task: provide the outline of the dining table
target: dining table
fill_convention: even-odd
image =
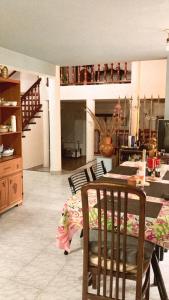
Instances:
[[[146,209],[145,228],[145,240],[154,244],[155,248],[152,258],[152,265],[155,276],[155,282],[158,288],[161,300],[168,300],[168,298],[165,286],[160,269],[159,262],[160,257],[156,253],[161,249],[169,250],[169,200],[166,200],[166,195],[169,195],[169,165],[162,164],[161,167],[161,172],[160,177],[148,176],[146,178],[145,184],[143,188],[146,194],[146,204],[145,211]],[[75,234],[83,229],[83,216],[82,211],[81,190],[74,195],[70,196],[65,202],[62,209],[60,221],[57,230],[57,246],[65,251],[67,255],[71,250],[71,242]],[[141,162],[126,161],[119,166],[114,168],[94,182],[109,182],[126,184],[129,178],[137,173],[140,166]],[[135,212],[134,201],[133,201],[129,209],[127,225],[127,234],[133,236],[138,236],[139,215]],[[94,229],[97,225],[97,217],[96,196],[95,191],[90,190],[89,193],[89,209],[90,227]]]

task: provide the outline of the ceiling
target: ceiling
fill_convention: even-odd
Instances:
[[[167,34],[163,30],[169,27],[169,0],[163,0],[84,0],[1,0],[0,3],[1,14],[0,19],[0,46],[15,51],[59,65],[72,65],[83,64],[108,63],[113,61],[158,59],[166,57],[165,44]]]

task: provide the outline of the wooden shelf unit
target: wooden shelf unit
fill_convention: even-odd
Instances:
[[[0,133],[0,145],[3,144],[4,148],[14,148],[14,155],[0,158],[0,213],[2,213],[14,206],[22,203],[23,193],[23,186],[22,182],[23,177],[22,162],[22,116],[21,112],[20,89],[20,82],[17,80],[0,78],[0,97],[7,101],[17,101],[17,106],[10,106],[0,105],[0,125],[11,125],[11,116],[14,115],[16,116],[16,126],[17,132],[12,132]]]
[[[119,166],[122,162],[127,161],[129,160],[129,156],[133,161],[135,155],[136,156],[137,156],[138,159],[138,156],[140,160],[142,157],[142,155],[143,151],[139,149],[135,148],[120,148],[119,151],[119,155],[118,153],[119,159]]]

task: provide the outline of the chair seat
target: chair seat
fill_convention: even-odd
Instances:
[[[129,272],[136,272],[137,268],[137,256],[138,242],[137,238],[131,236],[127,236],[126,243],[126,271]],[[93,229],[95,230],[90,230],[90,240],[89,244],[90,254],[90,260],[89,260],[92,266],[97,266],[98,264],[98,241],[97,243],[98,235],[97,230]],[[144,271],[146,271],[154,250],[154,244],[150,242],[145,241],[144,244]],[[109,271],[111,264],[111,233],[107,231],[107,268]],[[123,237],[121,234],[120,239],[120,259],[121,263],[120,264],[122,269],[120,271],[124,270],[123,269]],[[102,254],[101,264],[103,267],[104,263],[104,245],[102,242],[101,247],[101,256]],[[115,241],[117,239],[117,235],[115,232],[114,237]],[[116,258],[116,249],[114,249],[114,255]],[[114,272],[116,268],[116,266],[115,261],[114,263]]]
[[[126,273],[129,273],[133,275],[137,273],[137,265],[127,264],[126,265]],[[97,267],[98,265],[98,256],[96,255],[90,255],[90,257],[89,261],[90,267]],[[143,273],[145,274],[149,266],[150,260],[145,260],[143,266]],[[109,270],[111,269],[111,260],[109,259],[107,259],[107,264],[106,269]],[[119,266],[119,271],[122,272],[123,272],[123,263],[120,263]],[[101,268],[104,268],[104,257],[102,257],[101,260]],[[113,271],[116,271],[116,262],[114,259],[113,264]]]

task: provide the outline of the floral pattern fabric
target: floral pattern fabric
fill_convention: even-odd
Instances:
[[[81,194],[79,191],[76,195],[72,196],[68,199],[64,205],[61,218],[60,223],[57,229],[57,235],[58,247],[65,250],[69,252],[70,250],[70,242],[77,231],[83,228],[82,203],[81,198]],[[163,200],[163,199],[151,197],[147,196],[147,201],[158,202],[162,204],[161,209],[157,218],[146,217],[145,228],[145,240],[146,240],[163,247],[169,250],[169,202]],[[89,203],[90,215],[90,224],[91,228],[97,226],[97,208],[93,208],[96,203],[96,196],[94,191],[90,191]],[[131,214],[127,214],[127,231],[129,235],[136,236],[138,235],[138,225],[139,223],[138,216]],[[109,216],[108,221],[108,225],[111,229],[111,216]]]

